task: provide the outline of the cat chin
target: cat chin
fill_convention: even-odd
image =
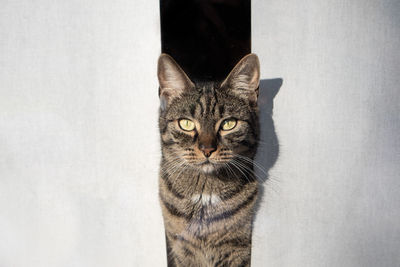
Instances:
[[[215,167],[210,163],[206,163],[208,164],[204,164],[201,166],[201,170],[205,173],[209,174],[215,171]]]

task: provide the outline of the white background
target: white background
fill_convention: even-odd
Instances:
[[[0,267],[45,266],[85,267],[166,266],[163,229],[157,195],[157,178],[159,155],[157,120],[158,97],[157,92],[156,61],[160,52],[159,1],[104,1],[0,0]],[[271,172],[273,179],[265,184],[265,197],[256,220],[254,233],[253,266],[400,266],[400,232],[400,118],[399,70],[400,56],[400,4],[398,0],[272,1],[253,0],[252,25],[253,52],[260,56],[263,79],[282,78],[283,84],[275,99],[274,118],[280,145],[280,157]]]

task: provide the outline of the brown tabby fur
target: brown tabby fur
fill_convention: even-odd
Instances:
[[[252,222],[258,187],[253,168],[253,159],[256,152],[259,131],[257,101],[259,78],[259,63],[256,55],[251,54],[242,59],[222,83],[193,83],[170,56],[162,54],[158,63],[158,76],[160,84],[160,97],[161,103],[159,124],[162,146],[162,157],[159,182],[159,193],[165,227],[168,255],[168,266],[250,266]],[[179,127],[179,119],[189,119],[195,123],[195,130],[188,132]],[[225,131],[221,129],[222,122],[230,117],[238,120],[233,130]],[[213,152],[207,157],[206,149]]]

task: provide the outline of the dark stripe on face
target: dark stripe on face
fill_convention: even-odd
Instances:
[[[198,132],[196,131],[192,139],[192,143],[193,143],[197,140],[198,134]],[[194,153],[194,152],[193,151],[193,153]]]
[[[175,130],[171,130],[171,133],[173,137],[177,139],[182,138],[187,138],[188,136],[187,134],[183,133],[180,131]]]
[[[177,130],[171,130],[171,135],[176,139],[180,140],[180,142],[182,145],[187,144],[193,144],[194,140],[192,136],[190,135]]]
[[[191,103],[189,110],[192,117],[195,117],[195,113],[196,105],[192,104]]]
[[[185,197],[175,189],[172,184],[168,177],[168,175],[163,175],[162,177],[165,184],[169,192],[170,192],[177,198],[182,199]]]
[[[202,104],[200,100],[201,99],[201,95],[196,101],[196,102],[200,107],[200,114],[203,114],[204,110],[203,104]]]
[[[235,208],[224,212],[209,219],[207,222],[208,223],[216,222],[222,220],[227,219],[233,216],[239,212],[241,210],[245,208],[255,199],[257,190],[254,190],[250,196],[244,201],[241,203]]]
[[[225,108],[224,105],[219,105],[219,115],[222,119],[224,112]]]
[[[165,134],[166,130],[167,132],[167,127],[168,125],[167,124],[163,124],[163,126],[164,127],[160,128],[160,131],[161,135]]]
[[[209,114],[210,112],[211,98],[208,92],[204,97],[205,97],[206,107],[206,114]]]
[[[161,194],[160,193],[160,198],[163,204],[169,213],[174,216],[177,217],[183,218],[187,220],[190,219],[187,214],[178,210],[175,206],[165,200]]]
[[[217,90],[213,89],[214,100],[214,104],[211,110],[211,113],[214,117],[215,113],[215,109],[218,102],[218,98],[216,92],[216,91]]]

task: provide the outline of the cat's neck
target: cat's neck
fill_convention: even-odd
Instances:
[[[172,193],[173,192],[179,199],[188,199],[207,202],[216,202],[220,199],[224,199],[226,195],[231,195],[239,191],[248,184],[252,184],[257,182],[253,172],[230,169],[225,169],[221,168],[211,172],[205,172],[200,169],[190,168],[191,167],[181,168],[167,168],[168,164],[166,161],[163,168],[161,168],[161,178]],[[251,170],[252,166],[249,166],[249,170]]]

